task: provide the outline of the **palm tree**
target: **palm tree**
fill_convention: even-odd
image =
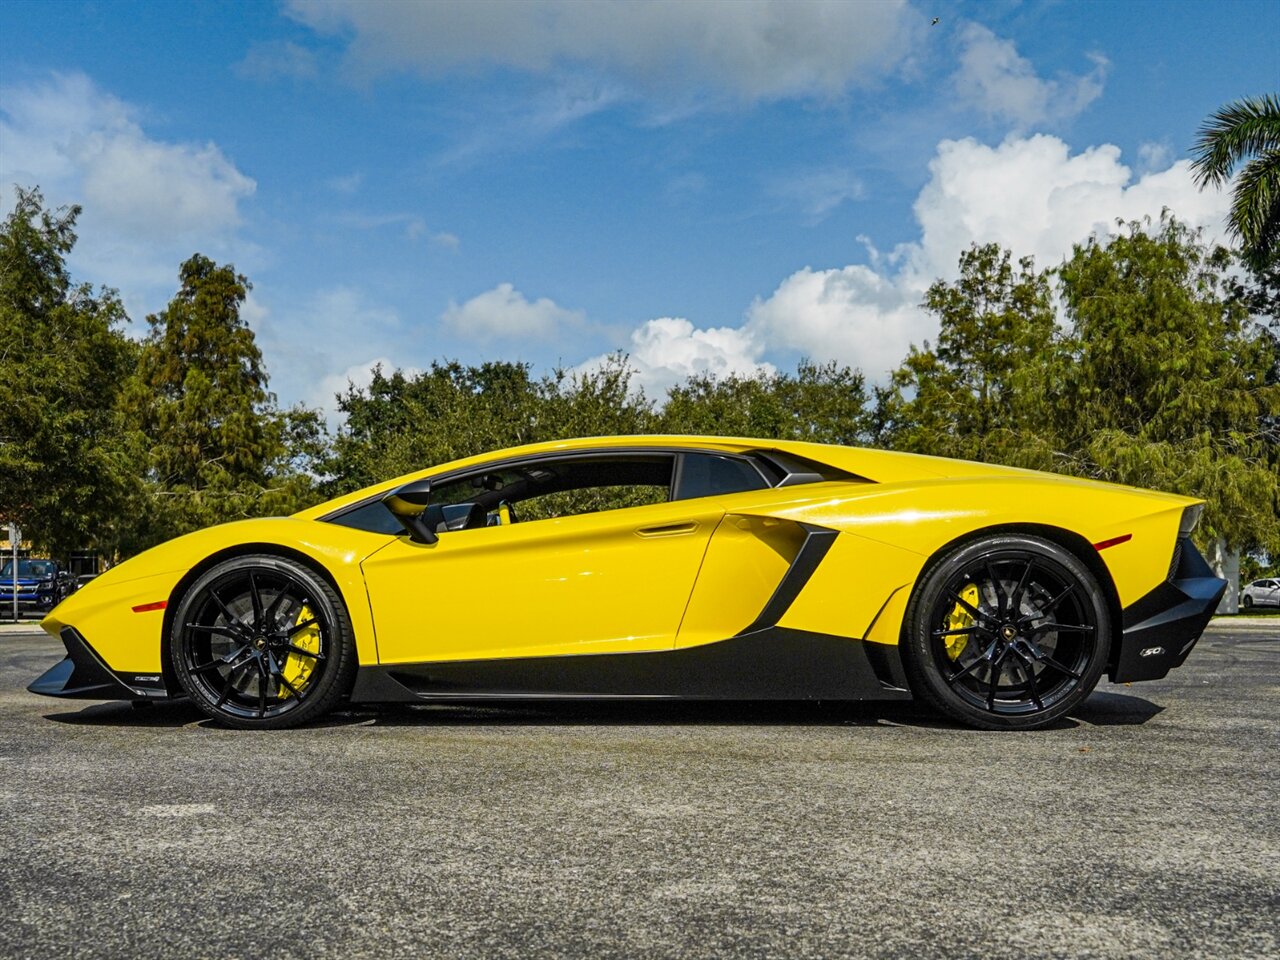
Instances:
[[[1235,101],[1219,109],[1202,125],[1193,152],[1192,166],[1199,188],[1225,185],[1237,164],[1249,158],[1235,183],[1229,220],[1229,231],[1241,241],[1245,258],[1256,269],[1263,269],[1280,255],[1280,98],[1274,93]]]

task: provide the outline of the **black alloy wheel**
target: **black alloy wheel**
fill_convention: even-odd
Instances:
[[[170,662],[182,687],[200,709],[219,723],[240,728],[280,728],[302,724],[327,712],[350,688],[356,664],[351,627],[342,601],[330,585],[306,566],[276,556],[258,555],[231,559],[208,570],[186,590],[171,619]]]
[[[1092,691],[1106,666],[1110,648],[1111,622],[1106,598],[1094,575],[1074,554],[1055,543],[1033,536],[994,536],[959,546],[937,560],[925,571],[909,605],[903,655],[913,693],[955,719],[984,729],[1032,729],[1046,726],[1068,713]]]

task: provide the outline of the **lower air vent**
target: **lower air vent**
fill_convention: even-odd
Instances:
[[[1186,538],[1178,538],[1176,541],[1168,572],[1166,579],[1172,581],[1178,568],[1186,540]]]

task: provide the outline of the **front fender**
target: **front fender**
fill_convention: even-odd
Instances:
[[[171,603],[191,572],[225,556],[251,552],[276,552],[299,556],[327,573],[345,602],[353,626],[359,663],[377,663],[376,637],[359,562],[394,538],[341,526],[291,518],[267,518],[215,526],[171,540],[111,568],[54,608],[40,626],[53,636],[59,636],[64,626],[73,626],[112,670],[133,673],[159,673],[162,668],[162,637],[166,604]]]

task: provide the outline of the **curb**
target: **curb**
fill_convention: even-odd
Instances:
[[[15,622],[11,621],[4,622],[0,622],[0,635],[11,634],[44,634],[39,625],[40,621],[36,620],[24,621],[20,621]]]

